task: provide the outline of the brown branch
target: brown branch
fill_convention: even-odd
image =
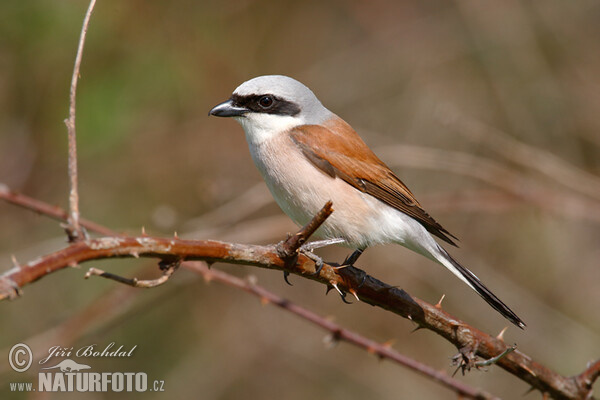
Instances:
[[[432,305],[388,284],[384,283],[355,267],[347,267],[340,270],[326,263],[318,277],[314,275],[315,263],[303,254],[299,254],[295,264],[289,265],[279,256],[276,245],[267,246],[247,245],[204,240],[182,240],[178,238],[121,237],[106,237],[73,243],[64,249],[37,259],[23,266],[16,266],[0,276],[0,299],[13,298],[18,296],[20,288],[55,271],[89,260],[120,257],[147,257],[171,260],[175,257],[186,260],[201,260],[213,263],[218,261],[233,264],[241,264],[286,271],[329,285],[334,283],[346,290],[353,289],[361,301],[385,309],[414,321],[418,326],[435,332],[454,344],[465,358],[465,362],[475,365],[475,356],[488,360],[498,356],[509,348],[501,338],[495,338],[444,312],[441,307]],[[530,384],[535,388],[557,399],[589,399],[592,393],[591,386],[600,373],[600,361],[595,363],[579,376],[564,377],[536,362],[522,352],[515,350],[495,362],[500,367]],[[32,210],[39,212],[46,208],[37,206]],[[27,202],[18,202],[20,206],[27,207]],[[54,217],[61,213],[55,210]]]
[[[69,225],[66,229],[70,240],[81,240],[84,236],[80,224],[78,184],[77,157],[76,134],[75,119],[76,121],[76,92],[86,35],[91,15],[95,5],[96,0],[91,0],[83,21],[72,77],[70,89],[69,116],[65,121],[68,132],[68,166],[70,182],[70,188],[69,203],[70,207],[69,214]]]
[[[260,298],[263,303],[273,304],[302,318],[328,331],[334,341],[345,341],[361,348],[384,359],[390,360],[415,371],[452,390],[462,396],[472,399],[491,399],[496,398],[487,393],[471,387],[449,376],[445,373],[434,369],[394,350],[387,344],[381,344],[340,326],[332,321],[295,304],[286,299],[279,296],[258,285],[251,279],[242,279],[219,270],[209,269],[205,263],[195,262],[185,262],[187,268],[200,274],[208,281],[215,281],[243,290]]]

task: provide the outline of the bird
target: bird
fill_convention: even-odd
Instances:
[[[523,329],[526,325],[516,314],[483,284],[477,276],[458,262],[435,240],[433,236],[449,245],[456,246],[455,237],[426,212],[410,190],[383,161],[379,159],[349,124],[324,106],[309,88],[293,78],[282,75],[265,75],[248,80],[237,87],[229,99],[213,107],[208,116],[229,117],[237,121],[243,128],[252,158],[279,207],[299,226],[306,224],[330,200],[333,204],[334,211],[315,233],[318,237],[341,240],[354,251],[346,260],[346,264],[353,265],[366,248],[381,244],[399,244],[444,266],[483,298],[487,303],[515,325]]]

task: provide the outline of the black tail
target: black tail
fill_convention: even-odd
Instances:
[[[486,287],[479,279],[479,278],[466,268],[461,265],[446,252],[443,248],[439,247],[441,251],[446,257],[446,258],[452,265],[455,269],[449,268],[455,274],[459,273],[464,280],[491,306],[507,319],[517,326],[522,329],[526,326],[524,322],[507,306]]]

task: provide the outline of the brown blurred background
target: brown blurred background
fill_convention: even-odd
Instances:
[[[412,189],[427,210],[462,241],[453,253],[529,324],[525,332],[509,326],[505,340],[563,375],[575,375],[600,354],[600,8],[598,1],[493,2],[295,1],[100,1],[92,18],[82,66],[77,107],[81,209],[84,217],[134,235],[144,226],[148,233],[255,243],[273,243],[295,229],[271,199],[251,161],[241,128],[235,122],[206,117],[209,108],[228,97],[238,84],[255,76],[274,73],[290,75],[311,87],[326,106],[347,120]],[[151,379],[164,379],[166,392],[131,396],[139,398],[264,399],[364,399],[453,399],[455,395],[413,373],[344,344],[329,349],[323,342],[324,332],[233,288],[206,283],[190,272],[181,270],[164,286],[151,290],[133,289],[100,279],[82,280],[89,265],[130,276],[157,276],[155,263],[143,260],[101,261],[51,275],[25,289],[21,300],[0,303],[0,393],[2,398],[113,398],[116,393],[39,396],[8,393],[8,382],[36,379],[37,367],[21,375],[11,371],[5,357],[13,343],[26,342],[41,356],[53,345],[81,347],[88,344],[138,346],[132,359],[89,360],[95,371],[146,371]],[[70,77],[86,1],[41,0],[0,4],[0,182],[41,200],[67,208],[66,126]],[[392,339],[396,350],[452,374],[450,358],[457,350],[428,331],[412,332],[411,322],[363,304],[346,305],[320,285],[292,276],[293,287],[286,286],[280,273],[239,266],[215,265],[240,276],[255,275],[261,285],[381,343]],[[369,249],[357,264],[373,275],[433,304],[445,293],[444,309],[493,335],[509,324],[466,286],[441,267],[396,245]],[[0,202],[0,259],[3,271],[11,267],[11,253],[23,263],[66,245],[59,223]],[[507,399],[521,397],[529,386],[493,366],[487,372],[473,371],[460,379]],[[320,252],[323,258],[340,262],[349,250],[334,247]]]

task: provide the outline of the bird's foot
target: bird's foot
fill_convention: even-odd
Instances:
[[[324,265],[324,263],[323,259],[312,252],[310,251],[304,251],[301,249],[302,253],[307,257],[312,260],[315,264],[315,271],[312,275],[317,277],[320,273]]]
[[[334,244],[338,244],[344,242],[344,239],[340,238],[331,238],[333,239],[328,239],[309,242],[302,245],[299,250],[303,254],[310,259],[315,262],[315,271],[312,276],[318,276],[323,268],[324,263],[322,258],[313,253],[314,250],[320,248]]]

